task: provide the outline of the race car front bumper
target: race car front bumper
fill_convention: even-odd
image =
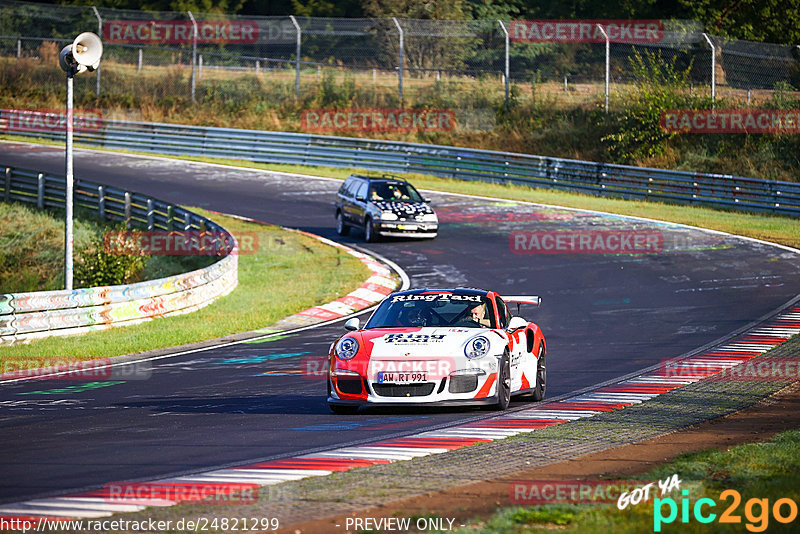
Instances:
[[[390,237],[406,237],[429,238],[437,237],[438,229],[438,223],[424,223],[413,221],[376,221],[373,227],[375,232],[381,236]]]
[[[352,375],[339,376],[329,381],[330,393],[328,399],[329,404],[353,406],[406,406],[410,405],[443,406],[459,405],[463,406],[496,404],[498,402],[496,382],[496,373],[481,376],[479,381],[478,376],[466,375],[451,375],[440,380],[416,383],[381,383],[367,380],[353,373]]]

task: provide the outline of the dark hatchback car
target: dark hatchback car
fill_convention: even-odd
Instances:
[[[438,218],[428,203],[411,184],[401,178],[390,176],[375,177],[356,175],[351,175],[345,181],[338,191],[335,206],[336,227],[338,235],[346,235],[351,228],[363,229],[367,242],[373,242],[381,236],[396,237],[435,238],[438,231]]]

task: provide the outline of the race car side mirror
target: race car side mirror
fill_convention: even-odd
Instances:
[[[508,330],[516,330],[521,328],[525,328],[529,323],[523,318],[518,316],[513,316],[510,320],[508,324]]]
[[[344,328],[349,331],[354,331],[359,329],[360,325],[360,323],[359,319],[354,317],[345,322]]]

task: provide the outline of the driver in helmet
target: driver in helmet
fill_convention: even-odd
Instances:
[[[399,326],[409,326],[422,327],[426,326],[426,320],[422,308],[415,306],[403,308],[398,315]]]

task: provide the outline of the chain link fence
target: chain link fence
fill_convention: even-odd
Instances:
[[[58,84],[64,80],[57,66],[57,52],[81,31],[94,31],[103,38],[104,52],[101,68],[95,75],[76,77],[76,95],[92,93],[99,97],[136,100],[144,95],[158,102],[170,101],[251,100],[256,93],[266,102],[299,101],[334,107],[346,101],[364,107],[445,107],[453,109],[494,109],[512,99],[525,100],[547,93],[552,100],[586,105],[611,100],[635,82],[634,62],[641,56],[688,71],[691,89],[750,102],[765,98],[774,90],[793,91],[800,86],[800,46],[747,42],[706,35],[694,21],[643,21],[641,37],[623,21],[546,21],[363,19],[292,17],[254,17],[184,12],[154,12],[48,5],[0,0],[0,57],[6,62],[27,59],[29,68],[46,67],[38,76]]]

